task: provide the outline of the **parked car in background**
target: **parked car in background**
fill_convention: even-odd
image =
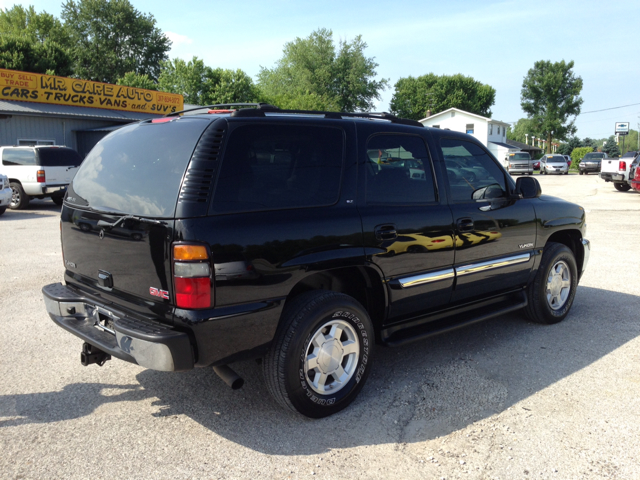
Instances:
[[[508,155],[507,171],[511,174],[515,174],[519,173],[532,175],[534,170],[534,162],[528,152],[515,152]]]
[[[570,155],[563,155],[566,160],[569,167],[571,167],[572,160]]]
[[[540,165],[541,170],[541,174],[547,174],[551,173],[556,174],[563,174],[567,175],[569,170],[569,166],[566,160],[563,155],[557,154],[548,154],[542,157]]]
[[[7,208],[10,204],[12,197],[12,191],[10,187],[10,183],[8,178],[4,175],[0,174],[0,215],[4,214]]]
[[[591,172],[599,173],[601,169],[601,164],[602,160],[608,158],[607,154],[603,152],[590,152],[585,155],[582,159],[579,164],[579,175],[587,174]]]
[[[631,187],[628,181],[631,165],[636,157],[638,152],[630,151],[618,159],[603,159],[601,168],[600,177],[607,182],[613,182],[615,188],[619,191],[627,191],[631,189]]]
[[[533,162],[533,167],[534,171],[540,171],[540,163],[542,163],[538,160],[537,160]]]
[[[0,148],[0,172],[9,178],[12,194],[11,209],[23,209],[27,207],[31,198],[50,198],[58,205],[62,205],[64,195],[67,188],[82,160],[78,153],[70,148],[59,146],[5,146]]]

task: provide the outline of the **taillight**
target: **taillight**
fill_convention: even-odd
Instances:
[[[212,283],[210,261],[207,247],[200,245],[179,244],[173,246],[173,270],[176,304],[179,308],[196,309],[210,308],[214,305],[212,294]]]
[[[622,171],[626,171],[626,161],[619,161],[619,170]]]
[[[45,183],[45,171],[43,170],[38,170],[37,173],[37,182],[40,183]]]

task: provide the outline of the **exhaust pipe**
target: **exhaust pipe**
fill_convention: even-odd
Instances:
[[[220,366],[214,366],[213,369],[216,374],[230,387],[234,390],[240,389],[244,385],[244,380],[234,371],[227,365],[222,365]]]
[[[92,345],[85,342],[81,353],[81,363],[83,366],[87,366],[91,364],[97,364],[102,367],[106,362],[111,359],[111,355],[103,351]]]

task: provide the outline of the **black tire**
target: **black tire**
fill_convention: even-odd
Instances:
[[[329,291],[310,291],[298,296],[285,306],[280,325],[272,346],[263,361],[263,372],[268,390],[281,406],[311,418],[322,418],[333,414],[347,407],[356,397],[364,385],[371,369],[374,343],[375,339],[372,325],[366,310],[353,298],[340,293]],[[328,352],[334,350],[318,351],[317,359],[324,359],[324,363],[327,368],[332,368],[339,364],[351,374],[346,377],[342,386],[336,385],[331,393],[321,394],[312,383],[318,374],[313,370],[306,371],[306,359],[311,358],[312,341],[324,327],[333,322],[340,322],[337,326],[344,325],[344,333],[337,337],[340,347],[344,347],[354,341],[342,343],[347,334],[358,340],[355,349],[358,357],[344,356],[336,365]],[[324,379],[332,378],[330,386],[338,381],[328,373]],[[322,334],[329,335],[329,330],[325,330]],[[332,339],[325,342],[327,344],[336,340]]]
[[[631,188],[632,187],[628,184],[616,183],[614,183],[614,187],[619,191],[624,192],[629,191]]]
[[[564,175],[568,175],[569,172],[568,171],[564,173]]]
[[[63,203],[64,197],[60,196],[54,196],[56,197],[51,197],[52,200],[56,205],[61,206]]]
[[[18,210],[27,208],[29,201],[29,197],[24,191],[21,184],[18,182],[11,182],[10,184],[12,191],[12,199],[9,208],[13,210]]]
[[[574,300],[578,282],[577,266],[573,252],[563,244],[551,242],[545,246],[539,268],[533,281],[527,288],[528,305],[525,309],[526,316],[533,322],[544,324],[554,324],[563,320],[567,315]],[[569,290],[564,301],[555,308],[550,305],[549,294],[554,298],[553,293],[546,290],[549,282],[552,269],[561,264],[561,273],[567,273],[570,277],[567,281]]]
[[[579,171],[579,175],[583,175],[585,173],[582,171],[583,170]]]
[[[5,212],[7,208],[8,207],[0,207],[0,215],[3,215]]]

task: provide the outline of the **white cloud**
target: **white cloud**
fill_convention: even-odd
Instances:
[[[168,31],[164,33],[172,42],[172,46],[174,47],[178,45],[185,44],[192,44],[193,40],[185,35],[183,35],[173,32]]]

